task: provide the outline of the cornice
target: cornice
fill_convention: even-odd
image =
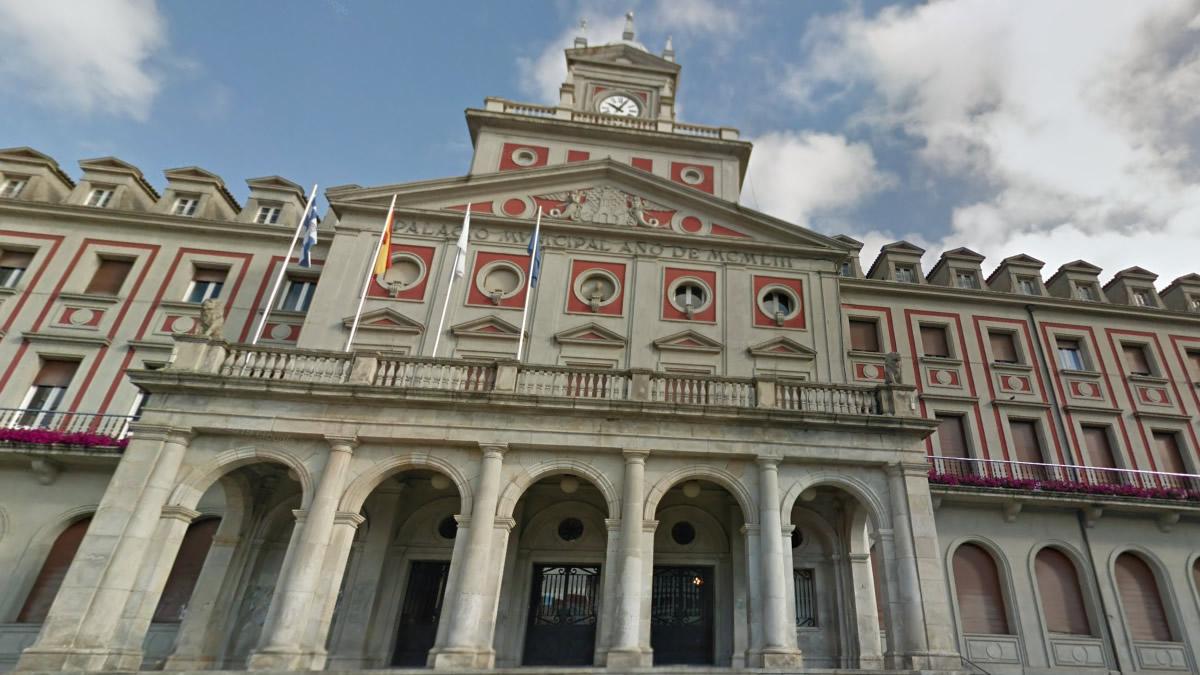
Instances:
[[[111,346],[112,342],[109,338],[101,335],[77,334],[69,334],[41,331],[35,332],[29,331],[22,333],[22,338],[30,342],[38,342],[56,344],[64,344],[94,346]]]
[[[191,232],[199,234],[221,234],[232,237],[243,238],[249,236],[286,241],[295,233],[291,228],[236,221],[214,220],[158,213],[107,208],[98,208],[79,205],[7,200],[0,200],[0,213],[10,213],[26,216],[30,215],[63,218],[76,218],[89,224],[113,224],[141,229],[158,230],[165,227],[180,232]]]

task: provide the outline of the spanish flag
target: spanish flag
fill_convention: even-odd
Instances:
[[[373,270],[373,275],[378,276],[384,274],[389,266],[390,258],[390,250],[392,227],[394,212],[394,198],[393,205],[389,210],[388,216],[386,221]]]

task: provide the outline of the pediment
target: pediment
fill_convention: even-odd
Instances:
[[[519,327],[495,315],[490,315],[454,325],[450,329],[455,336],[469,336],[487,338],[517,340],[520,333]]]
[[[945,251],[942,255],[948,258],[954,258],[970,260],[977,262],[982,262],[986,257],[977,252],[965,247],[959,247],[954,249]]]
[[[901,240],[882,246],[881,251],[885,253],[897,253],[910,254],[920,256],[927,252],[922,248],[904,240]]]
[[[358,331],[369,330],[387,331],[410,334],[418,334],[424,332],[425,328],[423,324],[404,315],[390,308],[381,308],[364,313],[360,318]],[[353,316],[343,317],[342,323],[348,329],[353,323]]]
[[[284,191],[294,193],[301,197],[305,197],[305,191],[300,185],[277,175],[271,176],[248,179],[246,181],[247,185],[252,188]]]
[[[1002,264],[1026,266],[1040,268],[1046,264],[1042,261],[1026,254],[1018,254],[1005,258],[1002,262]]]
[[[164,174],[168,180],[188,180],[217,183],[222,184],[223,180],[220,176],[214,173],[196,166],[178,168],[165,170]]]
[[[653,340],[654,346],[660,350],[701,352],[708,353],[720,353],[724,345],[718,341],[691,330],[687,330]]]
[[[1091,274],[1098,274],[1102,272],[1102,268],[1081,259],[1063,264],[1059,269],[1063,271],[1069,271],[1086,273]]]
[[[1115,274],[1113,278],[1129,278],[1142,279],[1152,281],[1156,280],[1158,275],[1138,266],[1134,266],[1120,271]]]
[[[137,166],[113,156],[81,160],[78,163],[81,168],[85,170],[91,169],[124,172],[129,172],[139,176],[143,175],[141,171]]]
[[[778,337],[749,347],[748,351],[752,356],[759,357],[788,358],[810,360],[814,359],[817,355],[816,351],[809,347],[787,337]]]
[[[555,340],[561,344],[574,344],[604,347],[615,347],[620,348],[626,345],[626,337],[593,322],[564,330],[554,335]]]
[[[620,42],[609,44],[566,49],[567,63],[588,63],[609,66],[621,66],[634,65],[674,74],[680,72],[680,65],[648,52],[643,48],[627,43]]]

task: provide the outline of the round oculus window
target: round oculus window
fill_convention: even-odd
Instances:
[[[696,534],[694,526],[689,521],[679,521],[671,528],[671,536],[673,541],[677,544],[683,546],[689,545],[695,540]]]
[[[586,271],[578,276],[574,285],[574,292],[578,300],[595,308],[605,306],[612,303],[620,292],[620,283],[616,276],[607,270],[592,269]]]
[[[681,180],[686,184],[691,185],[697,185],[703,182],[705,177],[703,171],[696,167],[686,167],[681,171],[680,176]]]
[[[780,316],[785,319],[792,318],[798,311],[800,303],[798,298],[793,289],[778,285],[763,287],[758,296],[758,307],[768,316],[774,318]]]
[[[510,157],[513,162],[519,166],[525,167],[534,165],[538,161],[538,156],[536,151],[530,148],[518,148],[511,153]]]
[[[584,530],[584,526],[581,520],[572,517],[564,519],[559,523],[557,532],[560,539],[568,542],[577,540],[582,537]]]
[[[692,313],[699,311],[707,307],[711,299],[711,294],[706,286],[697,279],[684,277],[678,280],[671,286],[669,296],[674,307],[680,311]]]
[[[425,265],[423,260],[417,256],[406,253],[392,255],[388,267],[380,277],[381,284],[390,289],[403,290],[410,288],[420,282],[425,277]]]
[[[447,516],[439,522],[437,530],[440,537],[444,539],[453,539],[456,537],[458,526],[456,519],[452,516]]]
[[[484,266],[476,276],[477,288],[487,296],[494,299],[503,299],[511,297],[519,291],[524,282],[524,272],[514,264],[507,261],[494,261]]]

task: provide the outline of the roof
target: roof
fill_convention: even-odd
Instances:
[[[67,185],[74,187],[75,183],[66,173],[62,171],[57,162],[50,156],[27,146],[0,149],[0,156],[6,156],[12,159],[41,164],[45,166]]]
[[[217,188],[218,192],[236,212],[240,212],[242,207],[228,190],[220,176],[197,166],[188,166],[164,170],[164,174],[169,181],[173,179],[194,180],[202,182],[210,182]]]
[[[152,196],[154,200],[158,200],[161,196],[158,192],[148,181],[138,167],[113,156],[106,156],[92,159],[79,160],[79,166],[85,170],[102,170],[115,171],[119,173],[128,173],[142,189]]]

